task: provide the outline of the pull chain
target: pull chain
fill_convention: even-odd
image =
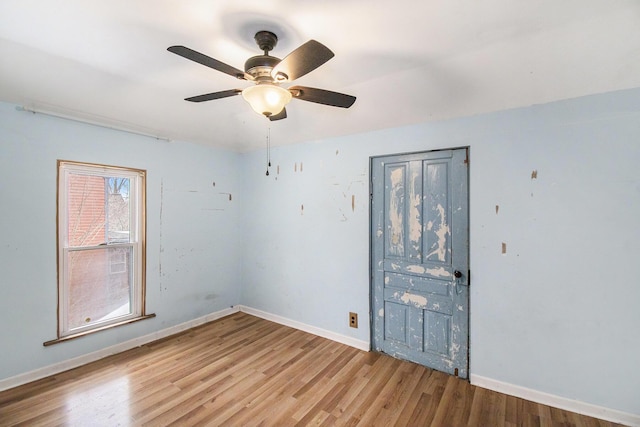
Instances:
[[[270,130],[270,126],[268,129],[268,167],[271,167],[270,153],[271,145]]]
[[[270,154],[270,127],[268,128],[267,141],[267,165],[266,176],[269,176],[269,168],[271,167]]]

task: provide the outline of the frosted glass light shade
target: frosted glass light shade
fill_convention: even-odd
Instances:
[[[266,116],[275,115],[281,112],[285,105],[291,100],[292,96],[289,91],[273,84],[260,84],[248,87],[242,91],[242,96],[250,105],[255,112]]]

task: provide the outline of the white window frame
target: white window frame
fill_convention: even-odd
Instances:
[[[146,228],[145,221],[146,199],[146,171],[137,169],[67,161],[58,161],[58,210],[57,214],[58,234],[58,339],[43,343],[46,345],[76,337],[108,328],[155,316],[145,314],[145,236]],[[130,313],[102,321],[94,322],[78,327],[70,328],[68,320],[69,294],[69,254],[74,251],[97,250],[108,250],[117,247],[131,247],[132,259],[132,273],[130,301]],[[96,246],[87,246],[73,247],[69,246],[68,219],[68,199],[69,177],[73,174],[77,174],[104,177],[129,178],[129,190],[130,210],[129,225],[130,237],[128,243],[107,243]]]

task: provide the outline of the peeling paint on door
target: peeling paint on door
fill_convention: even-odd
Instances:
[[[419,274],[423,274],[426,272],[426,268],[424,266],[420,265],[410,265],[406,267],[406,271],[413,273]]]
[[[446,246],[447,242],[447,238],[450,233],[449,226],[447,222],[445,210],[442,205],[438,204],[436,208],[440,219],[438,227],[435,231],[437,238],[436,246],[427,256],[429,259],[432,255],[436,255],[439,261],[445,261],[446,254],[447,248]]]
[[[426,272],[435,277],[451,277],[451,273],[448,271],[443,267],[439,267],[437,268],[431,268],[426,270]]]
[[[400,300],[406,304],[412,304],[417,307],[423,307],[427,306],[428,301],[426,297],[420,295],[412,294],[405,292],[400,299]]]
[[[388,251],[390,255],[400,256],[404,256],[404,215],[405,209],[404,204],[405,184],[405,167],[395,167],[390,172],[389,180],[388,215],[388,220],[389,240]]]
[[[416,244],[419,249],[419,243],[422,236],[422,218],[420,208],[422,205],[422,193],[417,191],[420,187],[417,181],[420,178],[418,172],[413,172],[411,179],[411,183],[409,187],[409,198],[411,205],[409,219],[410,222],[409,227],[409,232],[411,244]]]

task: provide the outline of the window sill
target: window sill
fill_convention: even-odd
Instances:
[[[67,335],[53,340],[47,341],[43,343],[44,346],[48,346],[67,341],[71,340],[105,330],[109,329],[123,325],[133,323],[138,321],[156,317],[156,314],[148,314],[136,318],[130,319],[117,323],[106,325],[105,326],[74,334]]]

